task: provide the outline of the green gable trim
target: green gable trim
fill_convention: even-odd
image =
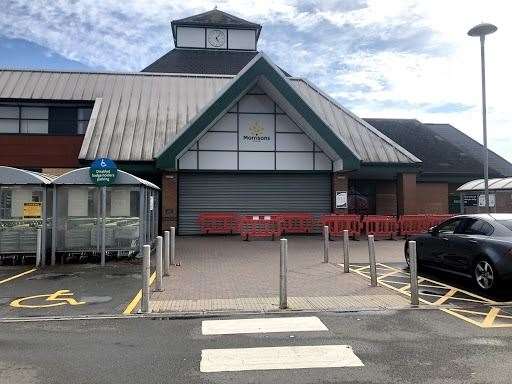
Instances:
[[[259,56],[253,64],[239,75],[237,79],[226,89],[222,95],[209,106],[194,120],[190,124],[187,129],[180,134],[156,159],[156,166],[161,169],[177,169],[177,156],[185,149],[218,117],[224,112],[257,81],[259,76],[265,77],[305,119],[340,157],[343,161],[343,167],[346,171],[360,168],[360,160],[324,122],[298,94],[273,65],[268,62],[263,56]]]

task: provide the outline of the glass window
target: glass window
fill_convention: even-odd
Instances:
[[[457,231],[463,234],[474,235],[482,235],[489,236],[494,230],[492,226],[484,221],[476,219],[466,219],[464,225]]]
[[[46,120],[21,120],[21,133],[42,134],[47,134],[48,132],[48,121]]]
[[[0,119],[0,133],[19,133],[19,120],[15,119]]]
[[[92,108],[78,108],[77,116],[78,120],[89,120],[92,112]]]
[[[498,221],[499,223],[503,225],[508,229],[512,231],[512,220],[501,220],[503,221]]]
[[[24,119],[43,119],[47,120],[49,115],[48,108],[46,107],[22,107],[21,110],[21,118]]]
[[[16,106],[0,106],[0,119],[8,118],[17,119],[19,118],[19,108]]]
[[[456,231],[455,230],[460,223],[462,219],[453,219],[455,220],[450,220],[446,222],[441,224],[437,227],[437,231],[441,234],[452,234]]]

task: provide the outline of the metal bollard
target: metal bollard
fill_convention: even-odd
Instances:
[[[347,230],[343,230],[343,245],[344,265],[344,273],[349,273],[349,231]]]
[[[150,284],[149,285],[150,277],[150,257],[151,249],[150,245],[143,245],[143,253],[142,276],[142,288],[141,311],[143,313],[149,313],[149,306]]]
[[[416,242],[414,241],[409,241],[409,252],[410,274],[410,285],[411,301],[411,305],[419,306],[418,277],[417,263]]]
[[[36,252],[36,259],[35,266],[37,267],[41,266],[42,242],[42,231],[39,227],[39,229],[37,229],[37,233]]]
[[[287,239],[284,238],[280,240],[280,281],[279,304],[279,309],[287,309]]]
[[[323,228],[324,246],[324,257],[323,261],[324,263],[328,263],[329,261],[329,228],[328,226],[324,226]]]
[[[377,278],[376,263],[375,250],[374,235],[368,235],[369,258],[370,266],[371,287],[376,287],[377,285]]]
[[[175,248],[176,243],[175,234],[175,227],[171,227],[171,250],[170,261],[171,265],[176,265],[175,254]]]
[[[162,243],[163,241],[162,236],[157,236],[156,239],[156,278],[155,291],[158,292],[162,292],[163,290],[163,264],[162,247]]]
[[[170,274],[170,231],[164,231],[164,253],[163,268],[163,272],[164,276],[169,276]]]

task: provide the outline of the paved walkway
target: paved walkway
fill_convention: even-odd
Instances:
[[[165,292],[154,292],[150,301],[153,312],[188,312],[227,311],[269,311],[278,309],[279,265],[279,241],[263,241],[245,242],[235,237],[185,237],[177,239],[177,259],[181,265],[171,269],[171,276],[164,279]],[[355,274],[344,274],[342,268],[333,264],[341,262],[342,249],[341,242],[330,242],[330,264],[323,263],[323,246],[321,237],[290,237],[288,241],[288,300],[290,309],[317,310],[342,310],[399,308],[408,306],[407,300],[384,287],[370,288],[367,280]],[[361,241],[353,244],[355,262],[362,257],[356,249],[362,249],[365,243]],[[392,242],[396,250],[401,247],[400,242]]]

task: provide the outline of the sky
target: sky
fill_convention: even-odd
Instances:
[[[360,117],[411,118],[430,123],[449,123],[482,143],[480,52],[479,39],[467,36],[467,30],[481,22],[490,22],[498,26],[498,31],[486,39],[488,138],[490,148],[512,162],[512,118],[509,92],[512,88],[510,43],[512,39],[512,25],[509,21],[512,10],[512,4],[504,0],[286,0],[219,0],[215,1],[195,0],[180,1],[158,0],[52,0],[0,0],[0,67],[124,71],[139,71],[173,48],[170,21],[210,10],[216,6],[221,10],[263,25],[258,47],[276,63],[294,76],[307,78]]]

